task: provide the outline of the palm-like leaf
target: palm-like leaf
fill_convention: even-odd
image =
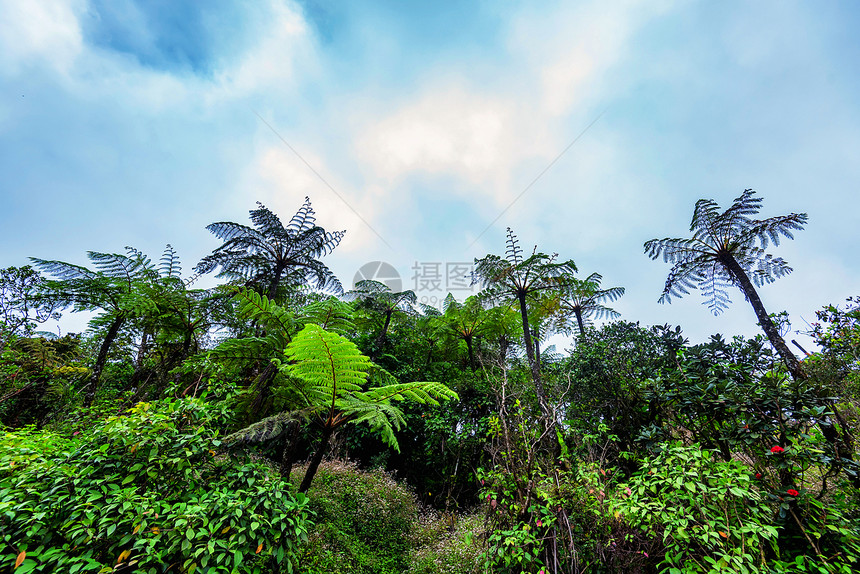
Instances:
[[[232,338],[222,341],[209,355],[214,359],[229,364],[240,366],[259,361],[267,362],[272,359],[283,359],[283,353],[290,341],[290,337],[296,326],[296,321],[290,312],[271,301],[267,297],[249,289],[245,289],[236,294],[233,299],[236,305],[236,315],[258,326],[262,334],[253,337]]]
[[[285,356],[296,362],[286,367],[289,374],[307,383],[300,392],[310,406],[324,412],[329,411],[334,400],[342,395],[361,391],[367,379],[370,360],[362,354],[352,342],[335,333],[331,333],[314,324],[307,324],[293,339],[285,351]]]
[[[787,262],[764,252],[770,243],[778,246],[780,237],[793,238],[793,231],[802,229],[808,218],[806,214],[793,214],[761,220],[751,219],[759,211],[762,201],[752,189],[747,189],[722,213],[715,201],[704,199],[697,201],[690,227],[692,238],[675,238],[655,239],[645,243],[645,253],[653,259],[661,258],[672,265],[659,302],[671,302],[671,298],[688,294],[691,289],[701,289],[711,309],[716,315],[726,309],[729,303],[727,288],[732,285],[740,286],[739,280],[726,265],[727,258],[734,259],[759,287],[791,272]]]
[[[303,324],[313,323],[328,331],[344,334],[354,330],[355,326],[351,319],[352,317],[352,310],[350,306],[342,301],[335,297],[330,297],[326,299],[309,304],[302,309],[302,314],[298,321]]]
[[[574,325],[579,327],[580,334],[584,335],[585,327],[589,325],[592,319],[616,318],[620,316],[618,312],[603,303],[612,302],[624,295],[625,289],[621,287],[601,288],[602,275],[595,272],[583,280],[573,278],[566,282],[558,291],[558,313],[556,317],[556,328],[563,332],[570,332]]]

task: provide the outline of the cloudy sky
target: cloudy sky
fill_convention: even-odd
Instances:
[[[505,227],[512,226],[524,246],[574,259],[583,274],[601,272],[606,286],[626,286],[627,295],[614,306],[630,321],[680,324],[694,342],[712,333],[756,334],[755,315],[738,292],[728,312],[714,318],[697,292],[666,306],[656,303],[669,266],[646,258],[641,245],[650,238],[686,235],[695,200],[709,197],[726,206],[746,188],[755,188],[765,200],[762,216],[808,212],[808,228],[773,252],[786,258],[796,271],[760,292],[770,312],[789,310],[795,329],[804,330],[818,308],[860,293],[860,221],[857,194],[860,175],[860,6],[853,2],[734,2],[652,1],[518,2],[284,1],[0,0],[0,266],[25,264],[30,256],[84,263],[86,250],[121,252],[127,244],[157,257],[167,242],[179,250],[186,271],[219,244],[204,228],[213,221],[247,222],[247,211],[260,201],[287,220],[309,195],[322,227],[348,231],[340,247],[325,260],[347,286],[364,262],[382,260],[396,266],[407,288],[414,287],[416,261],[426,279],[427,264],[452,265],[504,250]],[[429,301],[445,293],[425,290],[418,293]]]

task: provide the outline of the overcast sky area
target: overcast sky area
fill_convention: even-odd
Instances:
[[[613,305],[627,321],[679,325],[694,343],[713,333],[755,335],[756,317],[738,290],[728,311],[714,318],[698,291],[664,306],[657,303],[670,265],[645,257],[642,244],[653,237],[686,237],[695,200],[710,197],[725,207],[747,187],[764,197],[761,217],[808,212],[808,228],[772,251],[792,265],[795,273],[759,290],[769,312],[789,311],[795,329],[804,331],[818,308],[860,293],[860,41],[860,4],[853,2],[738,2],[646,1],[528,2],[270,1],[0,0],[0,266],[25,265],[31,256],[86,264],[86,251],[122,252],[128,244],[157,258],[168,242],[181,254],[185,274],[220,242],[204,228],[215,220],[246,223],[258,200],[288,221],[309,195],[321,226],[348,232],[336,252],[324,259],[348,289],[362,264],[380,259],[397,267],[405,288],[415,288],[415,262],[427,280],[427,264],[438,263],[444,288],[446,268],[492,253],[504,255],[506,226],[514,229],[524,246],[574,259],[583,277],[599,271],[606,286],[624,286],[628,293]],[[417,294],[429,302],[446,292],[424,290]]]

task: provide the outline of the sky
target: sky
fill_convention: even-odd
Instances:
[[[561,1],[337,2],[332,1],[0,0],[0,267],[24,265],[31,256],[86,264],[86,251],[121,252],[130,245],[157,258],[168,242],[178,251],[186,274],[220,242],[204,228],[216,220],[248,223],[248,211],[261,202],[287,221],[309,196],[321,227],[348,231],[338,248],[324,260],[348,288],[364,263],[387,262],[428,304],[445,297],[446,273],[489,253],[504,254],[507,227],[514,229],[523,247],[574,259],[582,276],[600,272],[604,286],[624,286],[627,294],[612,306],[631,322],[680,325],[694,343],[714,333],[751,336],[758,333],[755,316],[739,291],[731,292],[733,306],[715,318],[696,291],[665,306],[657,303],[670,266],[644,256],[642,243],[653,238],[687,236],[694,202],[705,197],[727,206],[748,187],[764,198],[761,217],[808,212],[808,227],[772,251],[787,260],[795,272],[759,290],[768,312],[789,311],[794,331],[805,331],[819,308],[860,293],[860,208],[857,201],[860,167],[860,5],[854,2]],[[61,330],[79,330],[81,318],[61,321]],[[433,271],[441,273],[441,290],[433,290]],[[809,338],[793,332],[790,337],[809,347]]]

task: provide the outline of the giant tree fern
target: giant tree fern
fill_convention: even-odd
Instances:
[[[523,330],[523,336],[531,372],[541,409],[545,417],[549,416],[539,365],[536,359],[530,326],[528,311],[528,301],[537,294],[549,290],[556,290],[573,276],[577,269],[573,260],[557,261],[557,254],[549,255],[538,252],[536,246],[530,256],[525,256],[516,236],[508,227],[506,254],[504,258],[493,254],[475,260],[475,281],[481,283],[484,288],[482,296],[506,303],[516,303],[520,311]]]
[[[645,253],[653,259],[661,258],[672,265],[659,302],[671,302],[671,297],[679,297],[696,288],[701,289],[712,312],[719,315],[730,303],[727,288],[732,285],[738,286],[752,306],[763,330],[794,376],[802,376],[799,363],[788,347],[767,313],[755,287],[770,283],[792,271],[785,261],[766,252],[769,244],[779,245],[780,237],[793,238],[793,231],[802,230],[808,218],[806,213],[797,213],[760,220],[751,218],[759,212],[762,201],[752,189],[747,189],[723,212],[714,200],[701,199],[696,203],[690,229],[693,234],[691,238],[676,238],[654,239],[645,243]]]
[[[53,279],[45,283],[45,296],[61,308],[71,307],[73,311],[97,311],[98,313],[90,323],[92,329],[103,327],[105,332],[85,395],[85,404],[90,404],[94,399],[110,348],[126,321],[133,317],[158,310],[156,305],[141,286],[159,275],[148,257],[133,248],[127,248],[127,254],[113,254],[90,251],[86,254],[93,264],[94,269],[61,261],[31,258],[36,267],[51,275]]]
[[[73,311],[96,311],[96,315],[89,323],[90,330],[102,334],[102,341],[85,396],[85,401],[88,405],[94,399],[109,350],[122,331],[129,330],[141,333],[138,366],[150,341],[156,341],[163,346],[175,346],[176,352],[162,354],[162,366],[165,372],[173,365],[187,357],[195,336],[208,328],[206,313],[206,294],[201,290],[190,291],[180,276],[181,267],[178,255],[168,244],[158,264],[137,249],[127,246],[125,255],[91,251],[87,254],[92,264],[90,268],[65,262],[31,258],[36,266],[50,274],[54,278],[46,282],[44,296],[61,307],[71,307]]]
[[[322,435],[299,490],[303,493],[308,489],[325,452],[333,432],[347,424],[367,424],[392,448],[400,450],[394,433],[405,425],[405,419],[396,402],[407,401],[437,405],[440,400],[457,399],[456,393],[441,383],[433,382],[396,383],[392,376],[382,371],[381,381],[389,384],[374,384],[370,376],[371,371],[379,370],[352,342],[337,334],[325,330],[314,324],[308,324],[294,336],[284,351],[285,362],[278,361],[281,370],[286,374],[285,383],[300,400],[297,410],[322,429]],[[267,422],[253,426],[231,436],[231,442],[251,442],[255,436],[263,440],[282,434],[284,421],[289,419],[288,415],[277,415]]]
[[[393,319],[398,316],[413,316],[417,314],[415,307],[417,303],[417,297],[413,290],[407,290],[399,292],[394,292],[386,284],[373,280],[364,280],[356,282],[354,289],[345,294],[347,299],[357,301],[359,308],[369,312],[382,320],[371,355],[373,359],[380,353],[384,344]]]
[[[584,336],[586,327],[590,322],[590,318],[616,318],[620,316],[618,312],[603,303],[618,300],[625,293],[625,289],[621,287],[601,288],[600,283],[603,277],[597,273],[593,273],[583,280],[575,278],[566,283],[558,292],[558,306],[557,327],[563,332],[570,332],[572,325],[572,319],[574,319],[579,330],[580,336]]]
[[[277,297],[279,288],[284,283],[294,286],[311,285],[319,289],[337,292],[342,292],[341,284],[328,267],[319,259],[331,252],[339,243],[345,232],[341,231],[330,233],[315,224],[315,216],[309,198],[305,198],[305,202],[285,227],[278,216],[258,202],[258,209],[249,211],[253,227],[231,222],[219,222],[208,225],[207,229],[224,242],[196,266],[196,272],[207,273],[221,267],[219,275],[257,288],[271,298]]]

